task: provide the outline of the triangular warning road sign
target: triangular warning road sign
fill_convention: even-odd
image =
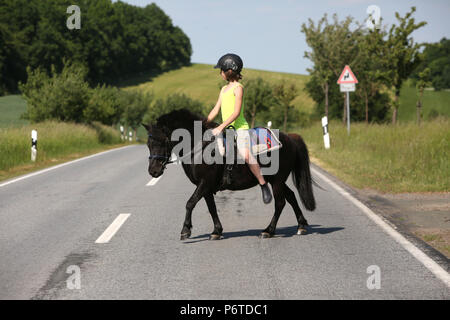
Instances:
[[[357,78],[356,77],[353,73],[350,67],[351,66],[346,65],[337,83],[340,84],[357,84],[358,82]]]

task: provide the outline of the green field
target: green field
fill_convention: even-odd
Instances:
[[[26,101],[19,95],[11,95],[9,96],[0,97],[0,128],[10,127],[17,126],[25,125],[29,123],[27,120],[20,119],[20,115],[26,111]]]
[[[423,119],[428,120],[430,117],[430,112],[438,113],[445,116],[450,117],[450,91],[436,91],[426,90],[424,92],[422,104],[423,105],[422,110]],[[412,121],[416,121],[416,106],[419,96],[418,90],[414,87],[410,81],[405,83],[402,89],[400,97],[399,120],[405,122]]]

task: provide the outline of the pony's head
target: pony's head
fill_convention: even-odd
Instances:
[[[170,145],[169,134],[167,128],[154,125],[150,124],[149,125],[141,124],[146,128],[148,135],[147,145],[150,153],[149,159],[149,163],[148,172],[152,177],[156,178],[162,175],[167,164],[170,163],[171,151]]]

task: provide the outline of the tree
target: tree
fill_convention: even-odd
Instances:
[[[61,73],[58,73],[54,67],[52,67],[51,76],[39,68],[33,71],[28,67],[28,81],[24,84],[20,82],[19,87],[27,103],[27,110],[24,117],[33,122],[43,121],[49,119],[64,121],[84,122],[83,110],[87,107],[91,92],[91,90],[86,80],[87,70],[85,67],[76,63],[66,62]]]
[[[369,105],[371,100],[375,97],[382,87],[389,85],[389,80],[391,75],[391,71],[387,67],[389,63],[384,39],[386,33],[380,29],[375,28],[374,30],[369,30],[363,34],[358,44],[360,53],[359,54],[358,64],[355,66],[355,70],[358,75],[359,84],[356,93],[359,96],[364,100],[365,110],[365,122],[369,123]]]
[[[339,21],[338,16],[334,13],[331,24],[328,20],[326,13],[316,26],[310,18],[308,24],[303,24],[301,30],[305,35],[307,43],[312,50],[311,52],[305,52],[305,56],[314,63],[314,69],[309,70],[311,75],[320,86],[324,94],[325,110],[325,114],[328,115],[329,109],[329,100],[330,84],[335,84],[341,72],[346,65],[353,65],[357,63],[359,51],[358,44],[358,40],[361,34],[361,26],[352,31],[350,27],[354,21],[353,17],[348,17],[343,21]],[[343,120],[345,123],[346,115],[346,110],[344,106],[343,111]]]
[[[424,71],[428,67],[430,70],[430,75],[431,79],[433,88],[438,91],[445,88],[450,88],[450,39],[443,38],[437,43],[426,44],[425,50],[423,52],[423,61],[418,68],[417,68],[412,76],[416,81],[419,80],[419,73]]]
[[[298,90],[295,83],[288,83],[284,80],[283,80],[276,85],[275,85],[273,90],[275,98],[279,107],[280,107],[283,114],[283,131],[286,131],[288,119],[288,115],[289,111],[292,107],[292,102],[298,95]]]
[[[121,104],[124,110],[122,119],[125,124],[133,129],[135,138],[136,136],[136,131],[143,121],[144,115],[148,111],[151,104],[153,100],[153,94],[145,93],[138,91],[127,91],[121,90]]]
[[[118,123],[121,117],[125,107],[125,105],[121,100],[121,93],[117,88],[104,85],[96,87],[97,88],[93,89],[88,104],[83,111],[84,121],[91,122],[98,121],[104,124],[109,125],[113,125]]]
[[[431,72],[429,68],[426,68],[425,70],[419,73],[419,80],[416,85],[416,86],[419,91],[419,98],[417,104],[417,122],[420,127],[421,117],[422,99],[423,97],[424,89],[432,85],[432,83],[430,80],[430,76]]]
[[[66,26],[66,10],[70,3],[66,0],[43,1],[39,0],[1,0],[0,5],[0,92],[16,92],[18,81],[25,82],[27,77],[26,67],[30,66],[32,70],[40,68],[50,74],[52,64],[58,74],[64,68],[63,58],[86,65],[88,70],[87,79],[90,84],[119,82],[125,76],[144,71],[160,72],[168,69],[190,64],[192,49],[190,41],[186,34],[178,27],[173,26],[171,19],[155,4],[148,5],[144,8],[127,4],[121,1],[101,0],[82,0],[76,1],[82,12],[82,28],[78,30],[69,30]]]
[[[244,111],[246,119],[251,119],[251,127],[254,128],[257,112],[261,112],[262,113],[268,111],[270,107],[275,103],[275,99],[274,99],[271,85],[259,77],[258,78],[249,80],[244,82],[245,92],[245,107]]]
[[[395,13],[396,18],[400,24],[391,26],[386,44],[388,49],[390,65],[389,68],[392,72],[391,77],[391,82],[394,92],[393,113],[392,120],[393,124],[396,124],[398,114],[400,90],[405,80],[408,79],[415,69],[421,62],[420,48],[424,45],[415,43],[411,35],[414,31],[426,25],[426,22],[415,23],[415,20],[412,16],[416,10],[416,7],[412,7],[410,12],[409,12],[402,18],[398,12]]]

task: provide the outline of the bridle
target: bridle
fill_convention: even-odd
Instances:
[[[168,138],[166,137],[163,142],[164,142],[164,149],[166,153],[166,155],[157,155],[158,154],[152,155],[152,153],[149,157],[149,160],[156,159],[161,159],[163,160],[162,163],[163,168],[165,168],[167,164],[170,164],[176,161],[174,160],[170,160],[171,154],[167,155],[168,154],[168,150],[167,146],[168,142]],[[151,140],[152,139],[159,141],[163,141],[161,139],[157,139],[153,138],[152,134],[148,134],[148,136]]]

